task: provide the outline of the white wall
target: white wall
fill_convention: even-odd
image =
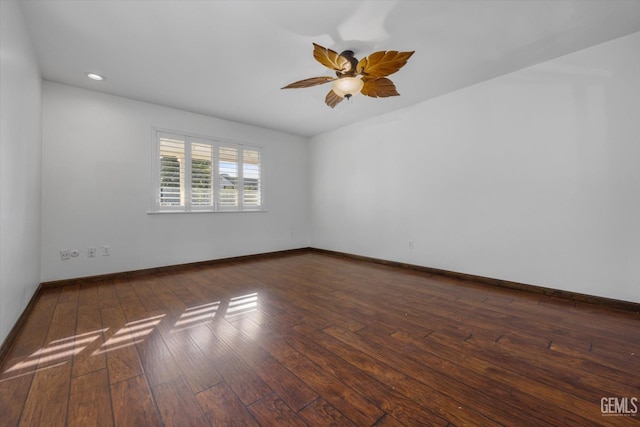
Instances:
[[[304,138],[146,103],[49,82],[43,84],[43,186],[42,209],[42,281],[47,281],[88,276],[304,247],[308,247],[307,142]],[[157,127],[235,140],[264,146],[265,201],[268,212],[173,214],[147,214],[151,201],[152,127]],[[111,246],[111,256],[87,257],[87,247]],[[60,249],[79,249],[80,256],[63,262],[59,255]]]
[[[0,5],[0,240],[0,344],[4,340],[40,283],[40,205],[41,119],[41,81],[36,60],[18,4],[13,0],[1,0]]]
[[[629,301],[640,302],[640,32],[479,84],[400,111],[311,138],[309,153],[310,165],[312,246],[332,250]]]

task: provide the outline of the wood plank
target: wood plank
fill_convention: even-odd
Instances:
[[[130,305],[139,305],[140,303],[138,297],[132,287],[129,279],[118,279],[113,281],[113,285],[115,289],[117,296],[119,300],[119,305],[124,308]]]
[[[98,289],[98,294],[101,308],[106,308],[120,306],[120,302],[115,289],[113,280],[106,280],[102,282],[101,281],[101,285]]]
[[[46,336],[48,332],[53,314],[56,308],[58,298],[61,290],[59,289],[43,289],[34,305],[34,307],[27,319],[16,339],[9,350],[7,355],[7,359],[18,357],[25,357],[41,349],[45,343]]]
[[[67,425],[82,427],[88,426],[103,427],[113,426],[113,417],[111,407],[111,399],[106,369],[94,371],[72,379],[71,384]]]
[[[256,421],[250,414],[242,403],[229,387],[226,383],[221,383],[206,390],[201,392],[196,395],[197,399],[207,418],[212,426],[223,426],[240,425],[250,427],[259,425]]]
[[[250,406],[249,410],[251,413],[257,420],[260,425],[269,425],[283,427],[298,427],[307,425],[286,403],[275,394],[272,394],[257,402]]]
[[[210,425],[203,411],[194,395],[189,388],[182,377],[178,377],[152,388],[153,392],[163,424],[169,427],[174,426],[178,427],[185,426],[208,426]]]
[[[234,350],[218,337],[214,332],[207,328],[198,328],[192,331],[193,339],[202,350],[207,357],[215,364],[217,370],[223,378],[226,385],[230,387],[244,405],[249,405],[259,400],[272,393],[273,391],[252,368],[239,357]]]
[[[260,377],[283,400],[296,412],[318,398],[317,393],[261,348],[245,337],[241,336],[233,326],[224,321],[218,323],[215,330],[220,338],[228,344]]]
[[[32,354],[26,361],[28,365],[32,365],[37,359],[37,369],[40,370],[50,366],[57,366],[63,363],[71,362],[74,355],[77,351],[75,347],[76,343],[75,331],[77,311],[77,299],[69,301],[59,301],[55,308],[47,334],[44,346]]]
[[[383,417],[375,424],[374,423],[374,427],[400,427],[405,425],[394,418],[387,414]],[[447,427],[455,427],[451,424],[448,424]]]
[[[468,355],[463,358],[458,358],[454,351],[446,353],[440,352],[426,345],[427,341],[423,340],[400,341],[394,339],[390,341],[388,336],[378,336],[362,329],[358,334],[370,342],[380,345],[385,345],[395,353],[425,366],[438,366],[438,370],[450,378],[461,382],[483,395],[490,401],[499,402],[503,410],[530,421],[535,421],[540,425],[550,425],[565,424],[568,420],[575,424],[587,425],[588,421],[573,412],[579,406],[580,400],[561,392],[551,389],[539,382],[503,369],[499,366],[480,360]],[[554,413],[550,414],[546,412],[546,401],[539,398],[540,395],[557,400],[557,404],[566,410],[559,420]],[[469,399],[477,399],[473,393],[467,393]],[[562,401],[569,401],[568,406],[562,406]],[[400,333],[392,335],[398,339]],[[424,345],[418,345],[421,341]]]
[[[42,353],[51,337],[49,331],[53,333],[63,333],[65,327],[69,327],[69,323],[62,317],[64,313],[71,314],[67,310],[73,308],[73,304],[67,304],[60,309],[57,304],[61,289],[54,290],[43,290],[34,304],[34,308],[23,325],[21,333],[16,338],[8,352],[8,356],[0,370],[0,413],[9,425],[18,425],[21,413],[25,413],[25,417],[38,420],[41,416],[41,412],[36,403],[41,394],[50,387],[56,390],[62,390],[66,385],[63,370],[38,375],[34,386],[34,378],[42,358]],[[46,362],[42,361],[41,368],[67,363],[66,361]],[[64,420],[63,416],[58,412],[65,408],[57,408],[53,419]],[[64,325],[51,327],[51,322],[54,317],[58,322],[62,321]],[[68,361],[71,356],[65,356]]]
[[[142,334],[150,330],[152,326],[140,325],[131,325],[133,330],[129,328],[122,308],[119,306],[102,309],[103,328],[108,328],[104,333],[105,342],[94,354],[106,354],[110,385],[142,375],[143,371],[135,346],[136,340],[141,340],[144,336]],[[144,329],[136,329],[142,326]]]
[[[182,375],[194,394],[207,389],[223,381],[222,377],[218,371],[216,366],[194,341],[191,337],[191,330],[173,330],[172,325],[175,325],[177,319],[171,318],[158,325],[159,331],[173,359],[176,363]]]
[[[169,285],[171,283],[169,279],[163,275],[161,275],[148,279],[146,282],[154,293],[166,308],[167,314],[179,316],[188,308],[172,291]]]
[[[264,338],[268,335],[262,333],[259,345],[268,350],[270,354],[297,376],[302,379],[321,396],[325,396],[326,401],[316,400],[318,406],[314,406],[315,410],[327,409],[327,416],[339,411],[344,414],[356,425],[373,425],[384,413],[381,409],[370,402],[367,397],[353,390],[336,377],[321,368],[305,356],[283,342],[281,337],[269,333],[269,339]],[[318,415],[322,414],[321,410]]]
[[[75,303],[77,304],[78,302],[80,287],[77,283],[76,285],[71,285],[61,288],[60,297],[59,295],[58,303],[65,302]]]
[[[143,341],[136,344],[136,348],[146,376],[151,387],[179,377],[182,373],[179,365],[175,360],[167,347],[158,330],[153,330]]]
[[[559,425],[593,425],[589,418],[584,416],[584,408],[589,413],[599,409],[593,402],[599,402],[599,397],[590,401],[578,398],[569,391],[562,384],[562,380],[552,379],[548,371],[541,370],[530,361],[522,360],[499,351],[490,358],[479,357],[482,351],[473,351],[473,356],[459,349],[463,347],[470,347],[469,341],[465,343],[451,342],[437,334],[430,335],[427,340],[417,340],[397,332],[392,338],[415,344],[418,352],[425,351],[440,355],[450,361],[456,361],[465,367],[469,366],[473,367],[474,371],[485,375],[485,389],[490,396],[494,396],[497,401],[502,401],[500,397],[506,390],[513,397],[503,397],[508,401],[521,401],[520,411],[531,413],[549,423]],[[554,401],[554,406],[560,409],[557,411],[543,410],[548,406],[548,401]],[[513,367],[513,363],[522,366],[522,370]],[[447,362],[442,364],[443,368],[450,366]],[[542,360],[542,356],[534,360]],[[496,385],[496,380],[500,385]]]
[[[476,404],[472,406],[468,405],[469,401],[461,396],[452,397],[449,390],[443,388],[436,382],[429,384],[414,379],[414,375],[407,375],[406,361],[399,367],[395,364],[396,360],[384,362],[377,359],[377,355],[372,355],[352,346],[346,336],[352,337],[348,331],[333,327],[325,329],[326,333],[343,343],[331,346],[331,350],[339,354],[359,369],[364,371],[397,390],[406,397],[423,405],[437,408],[437,412],[442,414],[444,418],[457,425],[475,425],[496,426],[500,424],[479,412]]]
[[[330,350],[332,345],[340,345],[337,341],[322,332],[307,328],[303,325],[297,325],[295,334],[282,338],[286,343],[307,356],[328,372],[341,379],[352,388],[367,396],[371,402],[406,425],[418,425],[445,426],[449,423],[438,413],[431,411],[430,407],[422,407],[416,402],[406,397],[393,387],[374,378],[350,363]]]
[[[26,399],[22,415],[20,419],[19,426],[39,426],[43,425],[52,426],[64,426],[66,421],[68,406],[70,381],[71,377],[71,364],[67,361],[63,361],[56,365],[51,365],[36,372],[33,379],[29,393]]]
[[[143,305],[146,311],[151,312],[158,310],[166,310],[166,306],[153,290],[148,282],[146,277],[143,277],[135,281],[133,288],[136,294]]]
[[[75,345],[76,352],[73,361],[73,369],[72,374],[74,377],[81,376],[94,371],[106,368],[106,357],[104,352],[98,351],[104,343],[104,337],[102,325],[102,320],[99,305],[94,304],[90,305],[86,304],[78,305]]]
[[[162,425],[155,408],[155,404],[147,384],[143,376],[135,376],[114,384],[110,386],[115,426],[142,426],[149,427]]]
[[[30,389],[34,373],[32,369],[27,372],[22,374],[15,374],[11,371],[3,370],[0,379],[0,409],[1,419],[3,423],[8,426],[13,426],[17,425]],[[10,367],[21,361],[22,358],[8,360],[6,366]]]
[[[332,426],[353,427],[358,426],[348,418],[326,401],[320,398],[313,402],[298,413],[298,415],[310,425],[325,426]],[[361,424],[364,425],[372,425],[370,424]]]
[[[87,305],[91,306],[100,305],[99,290],[101,285],[98,281],[98,283],[90,283],[84,284],[79,288],[78,305],[81,306]]]
[[[170,288],[174,295],[187,307],[196,306],[202,304],[202,299],[189,290],[187,286],[190,281],[190,274],[186,272],[178,272],[174,273],[168,274],[162,276],[162,281],[166,286]]]

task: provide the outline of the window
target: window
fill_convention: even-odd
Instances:
[[[155,133],[154,178],[154,201],[153,212],[175,211],[182,212],[207,211],[237,211],[258,210],[262,209],[262,149],[258,147],[159,131]]]

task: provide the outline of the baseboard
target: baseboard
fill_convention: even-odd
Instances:
[[[611,309],[635,312],[640,313],[640,303],[620,300],[605,297],[595,296],[550,288],[475,275],[404,263],[335,251],[314,248],[310,248],[311,251],[352,259],[419,271],[431,274],[444,276],[466,281],[470,281],[494,286],[540,294],[551,297],[561,298],[578,302],[601,306]]]
[[[8,355],[11,348],[17,337],[20,330],[21,330],[33,308],[38,297],[42,289],[42,285],[39,285],[29,301],[27,305],[16,322],[13,326],[0,346],[0,366],[3,365]]]
[[[174,272],[224,263],[246,261],[292,254],[314,252],[406,269],[468,281],[544,295],[584,303],[606,307],[612,309],[640,313],[640,303],[620,300],[532,285],[475,275],[387,260],[330,250],[308,247],[295,249],[226,258],[167,266],[77,278],[45,282],[41,283],[39,287],[44,288],[91,283],[100,281],[129,278],[144,275]]]
[[[91,283],[109,280],[115,280],[148,275],[176,272],[185,270],[210,266],[218,264],[270,258],[299,253],[309,252],[310,248],[306,247],[302,248],[240,256],[232,257],[188,263],[165,266],[155,267],[144,269],[91,276],[43,282],[40,284],[44,288],[50,288],[71,285]]]

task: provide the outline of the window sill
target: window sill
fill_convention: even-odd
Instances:
[[[175,210],[159,211],[147,211],[146,213],[149,215],[179,214],[232,214],[234,213],[238,214],[245,213],[267,213],[269,210],[262,209],[260,210],[223,210],[219,211],[197,210],[188,212]]]

